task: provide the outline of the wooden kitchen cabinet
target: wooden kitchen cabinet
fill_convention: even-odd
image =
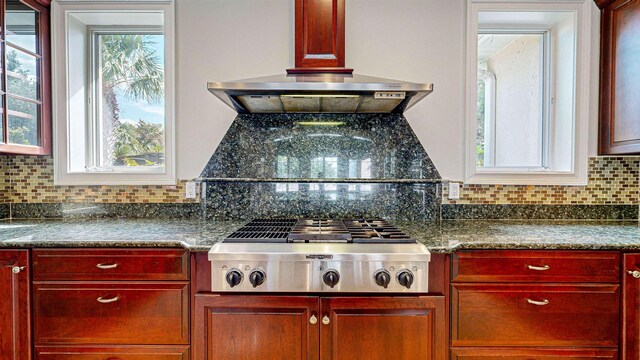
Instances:
[[[446,359],[446,321],[444,296],[422,297],[334,297],[231,295],[196,294],[193,353],[195,360],[246,360],[259,358],[263,360],[298,359],[344,360],[357,359],[377,360],[396,358],[406,360]]]
[[[451,295],[453,323],[457,325],[452,327],[452,346],[545,346],[568,347],[617,347],[619,330],[619,286],[604,284],[581,285],[530,284],[454,284]]]
[[[636,277],[640,275],[633,271],[640,271],[640,253],[629,253],[623,255],[623,268],[624,270],[622,284],[622,330],[621,359],[630,360],[636,360],[640,359],[640,279]]]
[[[601,155],[628,154],[636,154],[640,152],[640,84],[638,80],[640,72],[640,62],[637,57],[640,52],[640,0],[595,0],[602,11],[601,44],[601,85],[600,104],[599,151]]]
[[[320,360],[343,360],[356,359],[379,360],[395,359],[412,360],[425,360],[446,359],[446,328],[445,299],[442,295],[428,297],[355,297],[321,298],[320,302],[323,324],[320,328]],[[328,324],[324,324],[325,316],[329,319]]]
[[[35,360],[187,360],[190,355],[190,293],[189,252],[183,249],[33,249],[33,316]]]
[[[283,359],[294,360],[318,360],[319,329],[321,324],[318,312],[318,297],[258,296],[230,296],[207,294],[197,294],[195,302],[194,335],[193,348],[194,360],[279,360]],[[310,320],[314,316],[317,322],[313,325]]]
[[[561,251],[552,250],[538,251],[479,250],[475,251],[460,251],[452,256],[451,308],[451,352],[453,360],[486,360],[498,358],[507,360],[606,359],[617,359],[620,329],[620,254],[616,252],[600,251]],[[624,356],[620,359],[632,359]]]
[[[1,250],[0,255],[0,360],[27,360],[31,358],[30,300],[29,255],[28,250]]]

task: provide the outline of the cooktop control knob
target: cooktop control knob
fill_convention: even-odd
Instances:
[[[238,269],[234,268],[229,270],[226,274],[226,280],[230,287],[232,288],[239,285],[242,282],[243,278],[243,272]]]
[[[413,273],[409,270],[405,269],[403,269],[398,272],[397,276],[397,280],[400,285],[407,288],[408,289],[410,289],[414,281],[414,277]]]
[[[380,269],[374,273],[374,279],[376,284],[386,289],[390,283],[391,279],[391,275],[390,275],[389,271],[388,271],[384,269]]]
[[[332,288],[333,288],[338,284],[340,277],[338,271],[334,270],[327,270],[323,275],[323,283]]]
[[[265,282],[266,277],[266,273],[261,269],[255,269],[250,272],[249,276],[249,280],[250,282],[253,286],[255,288],[261,285]]]

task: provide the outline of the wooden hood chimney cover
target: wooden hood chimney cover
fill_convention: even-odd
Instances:
[[[345,67],[345,0],[295,0],[295,68],[286,70],[288,74],[320,73],[333,73],[350,74],[354,71]]]

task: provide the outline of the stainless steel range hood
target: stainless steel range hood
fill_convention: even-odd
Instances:
[[[312,74],[279,75],[227,82],[208,82],[208,90],[239,113],[403,113],[432,92],[433,84],[421,84],[352,74],[314,73]]]

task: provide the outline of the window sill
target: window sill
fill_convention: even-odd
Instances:
[[[523,185],[562,186],[583,186],[587,185],[588,179],[586,171],[584,173],[562,172],[553,172],[547,171],[545,172],[509,173],[505,172],[497,173],[493,172],[489,173],[476,173],[466,177],[464,184],[505,185]]]
[[[93,173],[54,173],[54,185],[76,185],[89,186],[112,185],[131,186],[154,185],[177,185],[177,180],[174,174],[166,174],[138,173],[134,174],[130,173],[114,173],[97,172]]]

